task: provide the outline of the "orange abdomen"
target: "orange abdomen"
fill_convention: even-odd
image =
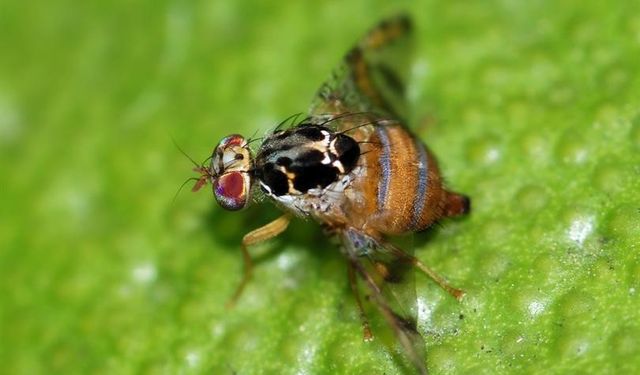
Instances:
[[[423,143],[416,139],[400,123],[374,127],[367,135],[367,140],[362,145],[362,154],[360,162],[364,171],[358,179],[354,181],[354,188],[362,191],[365,197],[359,208],[359,215],[365,218],[362,222],[363,229],[384,234],[399,234],[424,230],[443,216],[452,216],[464,213],[468,210],[468,198],[446,191],[443,186],[436,160]]]

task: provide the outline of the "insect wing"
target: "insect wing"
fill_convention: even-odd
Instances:
[[[362,233],[352,229],[347,229],[342,237],[344,251],[354,272],[359,275],[365,291],[392,331],[407,357],[420,374],[427,374],[426,365],[424,340],[417,330],[416,315],[417,315],[415,285],[413,274],[412,255],[403,251],[391,244],[380,242]],[[374,326],[374,336],[377,331]]]
[[[362,112],[372,113],[385,118],[406,119],[405,84],[408,75],[409,53],[411,45],[411,20],[405,15],[400,15],[384,21],[370,31],[348,52],[339,68],[334,71],[329,80],[322,85],[313,101],[309,111],[310,116],[333,116],[347,113]]]

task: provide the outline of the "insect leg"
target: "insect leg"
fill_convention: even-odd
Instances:
[[[418,332],[415,322],[410,316],[404,316],[394,310],[390,302],[385,296],[383,290],[383,285],[379,285],[374,278],[371,272],[376,272],[374,268],[369,270],[362,262],[363,259],[369,259],[368,252],[374,251],[379,245],[376,240],[368,236],[353,230],[348,230],[342,233],[342,239],[343,245],[342,249],[348,260],[353,271],[360,276],[364,284],[368,288],[372,300],[379,311],[389,325],[408,358],[413,364],[420,374],[425,375],[427,374],[424,355],[424,343],[422,338]]]
[[[416,267],[430,278],[444,290],[458,300],[461,300],[465,293],[463,290],[454,287],[449,284],[443,277],[420,261],[419,259],[405,252],[401,249],[389,243],[384,243],[385,248],[390,249],[393,253],[399,257],[406,259],[411,264]]]
[[[380,288],[362,264],[357,258],[350,257],[350,263],[352,268],[360,275],[372,294],[373,299],[380,312],[395,333],[396,337],[406,352],[409,358],[421,375],[427,375],[427,370],[424,361],[424,344],[421,337],[417,331],[415,325],[410,321],[395,313],[384,297]]]
[[[452,286],[440,275],[416,258],[413,258],[414,265],[429,277],[437,284],[448,293],[458,300],[460,300],[464,297],[465,293],[463,290],[456,288]]]
[[[237,301],[251,277],[253,268],[253,264],[252,259],[248,251],[249,246],[260,243],[277,236],[286,230],[289,224],[291,219],[290,215],[285,214],[271,222],[246,234],[243,238],[241,247],[244,263],[244,273],[241,281],[231,298],[227,304],[227,307],[232,307]]]
[[[361,300],[354,268],[353,264],[349,262],[348,267],[348,275],[349,283],[357,303],[358,308],[360,315],[361,322],[363,327],[363,340],[367,342],[373,340],[373,335],[370,326],[368,318],[366,314]]]

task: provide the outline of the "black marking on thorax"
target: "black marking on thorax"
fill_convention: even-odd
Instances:
[[[262,188],[269,194],[279,196],[287,194],[305,194],[309,189],[324,188],[340,179],[340,177],[350,172],[356,166],[360,153],[359,145],[353,138],[341,133],[336,133],[325,127],[311,124],[303,124],[291,129],[275,132],[264,141],[256,157],[256,177],[260,180]]]

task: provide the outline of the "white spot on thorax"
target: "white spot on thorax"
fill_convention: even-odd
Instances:
[[[321,161],[321,164],[327,165],[331,163],[331,159],[329,154],[327,153],[325,153],[324,157]]]
[[[260,185],[264,190],[266,195],[270,197],[274,198],[272,194],[271,188],[266,184],[264,182],[260,181]]]

